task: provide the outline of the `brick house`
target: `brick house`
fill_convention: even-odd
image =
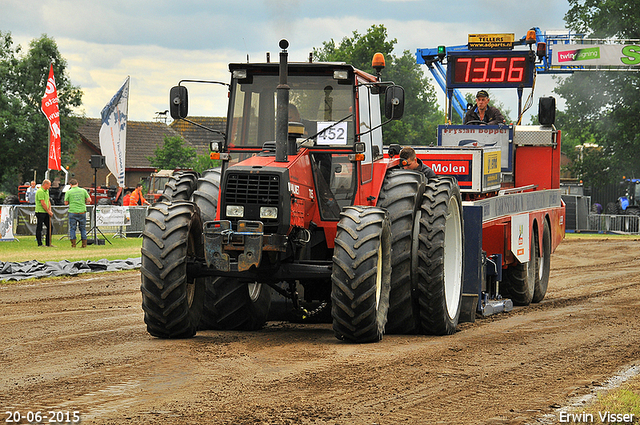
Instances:
[[[224,139],[220,133],[211,132],[181,120],[177,120],[168,125],[160,121],[128,121],[125,160],[125,186],[134,187],[143,177],[147,177],[156,170],[151,165],[147,157],[153,157],[155,149],[163,146],[165,136],[172,137],[177,136],[183,138],[187,144],[195,148],[199,155],[205,155],[209,153],[209,142],[213,140],[220,141]],[[80,187],[89,187],[93,185],[94,171],[90,164],[91,155],[101,155],[99,139],[101,120],[97,118],[87,118],[78,130],[81,141],[76,150],[74,157],[76,161],[75,165],[68,170],[78,180]],[[189,117],[190,120],[219,132],[225,132],[226,118],[207,117]],[[116,186],[116,179],[112,175],[106,180],[110,172],[107,167],[97,170],[97,180],[98,186]]]
[[[147,177],[156,170],[151,165],[147,157],[153,157],[155,149],[163,146],[165,136],[173,137],[181,135],[162,122],[128,121],[125,160],[125,186],[134,187],[142,177]],[[75,154],[76,164],[69,170],[78,181],[81,187],[93,186],[94,170],[90,165],[91,155],[101,155],[99,139],[99,133],[101,126],[101,120],[96,118],[87,118],[78,130],[81,142],[78,146]],[[97,180],[98,186],[105,185],[106,179],[110,172],[107,167],[97,170]],[[109,176],[108,186],[116,186],[117,184],[114,176]]]
[[[198,116],[187,118],[191,121],[208,128],[217,131],[212,132],[182,120],[174,120],[169,126],[181,135],[191,146],[195,147],[199,155],[208,155],[209,151],[209,143],[212,141],[223,141],[224,137],[221,133],[226,133],[226,117],[207,117]]]

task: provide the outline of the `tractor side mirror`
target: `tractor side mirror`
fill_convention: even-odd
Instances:
[[[177,120],[178,119],[186,118],[188,115],[188,92],[186,87],[182,86],[173,86],[170,91],[170,113],[172,118]]]
[[[401,118],[403,114],[404,110],[404,89],[400,86],[394,85],[386,88],[385,99],[385,115],[387,119],[397,120]]]

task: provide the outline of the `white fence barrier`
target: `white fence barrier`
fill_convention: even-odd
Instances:
[[[144,229],[144,223],[148,206],[119,207],[115,209],[121,214],[116,216],[113,212],[114,208],[109,206],[98,206],[99,213],[96,217],[100,231],[117,233],[126,232],[126,236],[140,236]],[[11,205],[0,205],[0,214],[6,213],[2,218],[0,235],[11,234],[15,236],[25,236],[34,235],[36,226],[35,206]],[[53,206],[52,230],[54,235],[64,235],[68,233],[68,206]],[[87,210],[87,231],[93,228],[93,205],[88,205]],[[122,209],[127,209],[122,213]]]
[[[588,231],[608,232],[615,233],[636,234],[640,233],[640,216],[630,215],[626,215],[590,214],[588,217]]]

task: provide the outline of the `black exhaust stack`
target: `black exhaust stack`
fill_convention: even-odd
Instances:
[[[289,92],[290,88],[287,83],[288,67],[288,56],[287,49],[289,45],[287,39],[282,39],[279,43],[279,47],[283,50],[280,52],[279,73],[279,84],[277,87],[277,100],[276,123],[276,143],[275,162],[288,162],[288,151],[287,147],[288,141],[288,127],[289,115],[288,111],[289,105]]]

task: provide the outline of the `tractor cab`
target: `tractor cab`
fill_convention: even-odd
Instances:
[[[311,171],[315,189],[314,193],[319,199],[320,212],[324,220],[337,220],[342,207],[352,204],[357,190],[357,167],[348,157],[354,153],[354,143],[359,140],[358,113],[365,110],[354,95],[355,82],[368,82],[358,75],[353,67],[342,64],[289,64],[288,84],[289,88],[289,100],[286,111],[288,117],[287,160]],[[278,64],[230,64],[232,77],[227,138],[223,151],[230,153],[229,167],[239,164],[264,164],[267,158],[276,159],[276,120],[277,110]],[[373,147],[370,139],[364,148],[364,163],[371,163]],[[295,165],[290,176],[311,188],[310,182],[306,182]],[[247,163],[243,162],[253,156],[260,158]],[[371,114],[367,106],[366,116],[368,121]],[[361,126],[371,126],[369,122],[362,121]],[[304,152],[308,154],[304,160],[299,156]],[[369,88],[364,92],[369,98]],[[304,166],[303,161],[309,161],[309,165]],[[380,136],[379,141],[381,151],[382,141]]]
[[[229,65],[231,75],[226,140],[214,148],[223,160],[222,174],[227,170],[241,171],[240,167],[253,167],[255,171],[268,172],[264,167],[288,168],[289,176],[282,176],[296,188],[309,189],[309,198],[317,197],[320,221],[339,221],[340,209],[368,196],[362,194],[356,200],[359,188],[373,181],[373,162],[383,158],[382,126],[392,119],[400,119],[403,109],[404,93],[401,87],[382,82],[376,77],[343,63],[287,63],[286,82],[288,100],[284,107],[284,118],[279,118],[278,92],[284,85],[279,83],[281,76],[281,63],[238,63]],[[285,120],[286,135],[284,160],[277,158],[278,119]],[[172,114],[181,119],[180,106],[186,104],[186,88],[184,98],[173,102]],[[381,120],[380,99],[381,92],[385,100],[386,123]],[[222,207],[219,218],[225,218],[226,209]],[[257,215],[243,219],[259,220],[263,218]],[[225,207],[224,196],[220,206]],[[221,187],[229,188],[224,182]]]
[[[640,215],[640,179],[630,178],[623,178],[621,184],[624,188],[626,194],[618,199],[617,208],[619,213],[621,214]]]

